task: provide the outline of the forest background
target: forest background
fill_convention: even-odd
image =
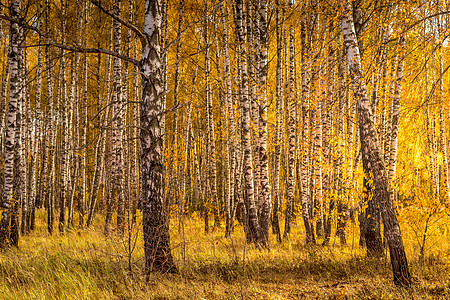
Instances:
[[[0,241],[3,251],[0,258],[1,292],[8,298],[198,298],[265,298],[342,297],[378,298],[445,297],[450,295],[449,261],[450,251],[449,219],[450,183],[448,165],[449,92],[448,57],[449,14],[447,1],[239,1],[151,1],[13,0],[0,2],[1,63],[0,118],[2,215]]]

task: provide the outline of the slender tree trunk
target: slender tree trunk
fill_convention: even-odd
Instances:
[[[92,223],[95,211],[97,204],[98,194],[100,187],[100,183],[102,180],[102,172],[104,159],[105,147],[104,137],[101,130],[98,134],[98,139],[95,148],[94,153],[94,171],[92,183],[89,195],[88,210],[88,214],[86,224],[88,228]],[[97,75],[96,73],[97,81],[97,115],[101,110],[102,105],[101,102],[101,79],[100,81],[101,73],[101,56],[102,55],[98,54],[97,61]],[[98,117],[98,126],[100,129],[103,125],[105,117],[102,122],[102,118]],[[98,46],[100,49],[100,42],[98,42]]]
[[[69,146],[73,149],[77,148],[78,138],[79,134],[79,130],[77,122],[78,103],[77,90],[76,85],[78,82],[76,74],[76,67],[79,61],[79,54],[76,52],[72,58],[71,65],[71,73],[69,93],[69,103],[71,110],[71,122],[69,122],[70,126],[71,136],[72,138]],[[75,197],[77,187],[78,177],[77,175],[79,166],[78,161],[78,153],[73,150],[71,152],[71,165],[73,167],[69,176],[71,180],[70,189],[67,206],[68,210],[67,215],[67,226],[73,226],[73,205]]]
[[[30,164],[32,155],[30,147],[30,129],[29,122],[31,113],[30,110],[30,89],[28,83],[28,58],[25,48],[21,49],[22,66],[20,67],[22,71],[22,100],[21,113],[20,136],[19,152],[20,158],[20,164],[19,168],[20,176],[20,197],[22,212],[21,226],[20,230],[23,235],[29,232],[28,218],[29,210],[30,188],[30,178],[32,165]],[[20,35],[24,37],[21,46],[25,47],[27,46],[26,39],[22,29]]]
[[[255,48],[258,48],[258,41],[255,37],[256,33],[255,33],[258,21],[253,13],[253,6],[249,0],[246,4],[246,13],[247,55],[248,77],[248,94],[250,102],[250,130],[253,165],[253,184],[255,201],[259,216],[259,196],[260,174],[260,162],[258,150],[259,148],[259,142],[258,135],[259,131],[258,112],[257,86],[256,82],[258,81],[256,64],[258,63]]]
[[[289,238],[291,229],[291,223],[293,211],[293,207],[295,192],[295,177],[294,173],[295,149],[295,138],[296,134],[295,125],[295,110],[294,73],[294,61],[295,57],[294,46],[294,29],[292,25],[290,27],[290,34],[289,45],[290,53],[289,62],[290,60],[289,74],[288,117],[288,166],[287,173],[288,171],[287,180],[287,199],[285,217],[285,225],[283,237],[285,239]],[[309,226],[306,222],[304,226]],[[303,196],[303,189],[302,194]]]
[[[323,245],[328,245],[331,237],[332,221],[332,213],[334,209],[334,198],[332,194],[331,183],[332,174],[331,167],[331,152],[330,137],[332,117],[331,116],[331,109],[333,102],[334,87],[335,67],[334,69],[335,54],[334,45],[331,41],[335,27],[335,21],[332,17],[330,12],[327,12],[329,45],[328,50],[326,86],[327,84],[326,107],[323,113],[323,140],[322,144],[324,161],[326,168],[323,173],[323,191],[324,203],[328,203],[328,211],[324,213],[324,217],[323,221],[324,227],[324,236]],[[342,98],[341,89],[344,87],[340,87],[338,97]]]
[[[270,215],[272,203],[271,196],[268,165],[267,132],[267,88],[268,66],[268,57],[267,22],[267,0],[259,0],[259,5],[256,7],[259,18],[259,50],[257,54],[258,58],[258,76],[259,80],[258,93],[259,104],[258,109],[259,116],[258,120],[259,124],[258,140],[259,149],[258,153],[259,157],[260,171],[260,175],[259,202],[261,207],[260,212],[261,243],[268,248],[269,244],[269,235]]]
[[[312,202],[310,196],[309,179],[310,175],[309,168],[309,159],[310,155],[309,146],[310,133],[308,124],[310,123],[309,99],[310,95],[310,76],[309,64],[307,60],[309,46],[306,44],[308,43],[306,39],[307,25],[306,15],[302,17],[301,30],[301,37],[302,51],[301,55],[302,61],[301,71],[302,79],[302,94],[301,98],[302,106],[302,118],[304,126],[303,129],[303,153],[301,171],[301,194],[302,212],[306,234],[306,243],[308,244],[315,243],[315,238],[313,225],[310,213]]]
[[[173,167],[174,169],[175,189],[181,192],[174,191],[177,199],[178,210],[180,223],[181,224],[182,217],[183,213],[183,206],[185,198],[186,192],[184,184],[184,174],[181,173],[181,171],[176,162],[180,160],[184,160],[179,156],[180,150],[179,151],[180,138],[178,137],[182,135],[178,133],[179,129],[179,111],[175,110],[173,118],[173,155],[175,163]],[[184,11],[184,0],[179,0],[178,21],[178,30],[177,28],[178,39],[176,45],[176,50],[174,82],[173,107],[177,107],[179,104],[180,76],[181,54],[181,50],[182,46],[181,39]],[[178,227],[181,229],[181,226]]]
[[[253,242],[257,243],[260,239],[260,232],[256,205],[254,196],[252,159],[250,117],[250,101],[248,93],[247,53],[246,49],[245,38],[246,34],[245,30],[244,11],[244,1],[240,0],[236,0],[236,12],[235,16],[236,30],[238,38],[238,44],[240,52],[239,55],[240,62],[238,67],[241,77],[241,82],[239,88],[239,92],[241,104],[242,116],[241,114],[242,126],[242,148],[244,153],[243,158],[244,186],[244,202],[246,206],[248,226],[246,233],[247,242]]]
[[[229,180],[228,188],[229,199],[226,203],[226,223],[225,236],[228,237],[231,235],[233,223],[233,219],[232,215],[233,208],[236,204],[237,196],[235,193],[236,179],[236,173],[237,161],[236,154],[239,149],[239,144],[237,141],[238,137],[236,132],[235,113],[233,103],[231,72],[231,67],[229,51],[228,39],[227,16],[228,11],[227,10],[225,1],[223,1],[221,7],[222,20],[223,40],[224,63],[225,81],[226,88],[225,91],[225,99],[227,107],[227,125],[229,133],[229,137],[226,142],[228,151],[230,168],[228,172]]]
[[[109,187],[110,185],[108,180],[111,176],[104,176],[104,181],[102,193],[107,195],[105,197],[101,197],[102,199],[100,205],[101,207],[106,206],[105,221],[105,226],[110,226],[112,219],[113,210],[114,208]],[[108,107],[112,106],[112,102],[108,99],[108,95],[112,94],[112,88],[110,83],[111,81],[111,73],[113,73],[112,66],[112,57],[109,57],[107,61],[106,72],[106,80],[107,84],[106,91],[103,97],[107,98],[106,104]],[[105,153],[105,161],[103,165],[104,169],[101,171],[109,174],[109,171],[110,159],[106,158],[110,156]],[[112,130],[108,130],[105,134],[104,142],[110,141],[111,131]],[[105,115],[105,122],[110,119],[110,115],[113,109],[108,109]],[[110,44],[113,44],[114,29],[111,25],[110,36]],[[110,144],[109,142],[105,147],[105,151],[109,154]]]
[[[89,199],[88,213],[88,217],[86,222],[86,226],[89,227],[92,223],[96,206],[96,202],[98,197],[98,193],[99,185],[103,163],[102,154],[105,150],[105,144],[103,141],[104,139],[100,133],[97,141],[95,149],[94,162],[95,163],[94,168],[93,182],[91,187]]]
[[[56,132],[54,118],[55,118],[53,90],[54,87],[52,73],[51,56],[50,47],[46,46],[46,57],[47,96],[48,110],[48,116],[47,120],[49,131],[47,141],[47,159],[44,163],[46,166],[46,182],[45,193],[47,201],[47,216],[48,224],[47,228],[49,233],[52,234],[54,227],[54,195],[53,182],[54,176],[55,148],[54,139]],[[47,32],[49,31],[50,23],[50,5],[49,0],[46,0],[45,7],[45,18]],[[47,38],[48,42],[49,38]]]
[[[207,148],[208,172],[208,176],[209,188],[212,194],[208,195],[212,202],[215,226],[220,226],[217,186],[216,154],[215,131],[214,126],[213,103],[210,80],[210,48],[211,44],[209,40],[208,19],[206,17],[204,27],[205,55],[205,94],[206,104],[207,138],[208,143]],[[207,0],[204,1],[204,10],[207,14]]]
[[[346,236],[345,231],[348,218],[348,206],[346,194],[344,172],[344,154],[345,148],[344,111],[346,103],[345,83],[344,66],[345,68],[344,55],[339,57],[340,62],[339,69],[340,91],[338,106],[337,128],[336,128],[338,139],[336,164],[337,196],[337,205],[338,221],[336,233],[340,240],[340,244],[346,244]],[[352,148],[348,148],[351,153]]]
[[[411,276],[409,270],[399,225],[393,204],[390,200],[389,193],[388,179],[381,155],[380,146],[376,130],[374,126],[373,117],[369,99],[368,98],[366,85],[362,76],[361,61],[355,33],[353,19],[351,14],[346,13],[342,19],[342,27],[345,49],[346,47],[350,74],[354,91],[357,98],[358,116],[360,127],[360,136],[363,165],[366,175],[373,174],[374,189],[374,197],[380,205],[389,248],[394,279],[394,284],[407,286],[411,285]],[[350,12],[352,11],[349,1],[345,1],[345,9]]]
[[[443,78],[444,74],[443,65],[443,49],[441,49],[440,58],[440,90],[439,88],[440,96],[440,128],[441,142],[441,146],[443,157],[443,170],[444,174],[445,194],[445,203],[449,203],[450,199],[450,176],[449,172],[448,149],[447,139],[446,122],[447,119],[444,110],[444,89]]]
[[[61,72],[61,97],[60,101],[61,105],[62,122],[61,129],[61,143],[62,157],[61,161],[62,163],[61,168],[62,172],[61,177],[60,209],[59,222],[59,230],[62,234],[65,230],[66,214],[66,201],[68,193],[67,192],[68,166],[68,151],[64,150],[68,147],[68,133],[67,126],[68,128],[67,120],[66,101],[67,103],[66,94],[66,66],[64,54],[65,54],[64,50],[61,50],[60,66]],[[61,27],[62,44],[65,44],[65,39],[66,31],[65,33],[66,23],[66,1],[61,1],[62,26]]]
[[[7,122],[6,114],[7,116],[6,106],[8,81],[10,76],[10,60],[8,59],[11,46],[10,47],[11,42],[10,41],[9,45],[5,45],[6,59],[4,59],[3,64],[3,71],[1,92],[0,96],[1,98],[0,100],[2,104],[2,107],[0,123],[0,132],[1,146],[0,151],[4,151],[4,141],[3,139],[5,131],[5,127]]]
[[[123,183],[124,156],[123,149],[123,133],[122,124],[124,121],[124,111],[126,107],[123,102],[122,79],[121,81],[122,71],[122,64],[120,58],[114,58],[114,77],[113,108],[113,154],[114,160],[113,165],[111,185],[111,198],[117,206],[117,225],[119,233],[123,235],[124,229],[125,212],[124,207],[124,193],[123,191],[125,186]],[[121,24],[115,20],[113,21],[114,31],[114,52],[121,52]],[[120,6],[120,0],[115,0],[114,5],[114,13],[116,16],[120,16],[121,7]]]
[[[35,229],[35,208],[40,203],[40,199],[42,184],[42,179],[41,172],[42,166],[40,156],[41,151],[42,153],[42,137],[43,133],[42,128],[42,109],[41,105],[42,91],[42,47],[38,47],[37,52],[36,86],[35,97],[35,112],[34,116],[35,120],[35,132],[33,141],[34,163],[34,167],[32,176],[33,184],[32,182],[33,187],[30,199],[30,211],[28,223],[31,231]],[[42,13],[42,1],[39,1],[39,6],[38,13]],[[42,44],[42,36],[39,34],[38,44]],[[40,19],[37,26],[41,30],[42,24]]]
[[[397,156],[399,123],[400,105],[400,101],[402,85],[403,75],[403,65],[405,42],[405,37],[403,33],[399,39],[398,51],[400,52],[398,56],[399,58],[397,65],[397,69],[395,83],[395,91],[392,106],[391,132],[390,150],[389,161],[388,179],[390,188],[390,202],[394,203],[395,199],[396,189],[395,190],[396,172]]]
[[[277,42],[277,55],[276,78],[276,116],[275,148],[275,163],[273,179],[274,177],[274,199],[272,215],[272,230],[276,237],[278,243],[281,243],[281,232],[279,222],[279,218],[281,202],[281,192],[280,181],[281,171],[280,173],[281,165],[281,155],[282,133],[282,110],[281,110],[283,99],[283,91],[282,84],[283,86],[282,69],[282,52],[283,48],[282,39],[282,21],[280,15],[280,4],[278,0],[276,2],[276,24],[277,32],[276,30]]]

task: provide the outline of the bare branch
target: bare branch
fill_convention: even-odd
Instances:
[[[124,26],[130,29],[137,35],[141,42],[143,48],[148,42],[146,35],[139,29],[133,24],[123,19],[116,15],[111,11],[101,5],[100,1],[96,0],[89,0],[89,1],[100,9],[100,10],[120,23]]]
[[[141,63],[137,60],[127,56],[110,50],[99,48],[84,48],[77,46],[71,46],[64,44],[57,43],[52,40],[41,30],[37,27],[29,24],[22,20],[17,20],[4,15],[0,15],[0,19],[3,19],[13,23],[17,23],[24,28],[31,30],[35,32],[41,36],[49,40],[49,42],[44,44],[30,45],[26,46],[27,48],[31,47],[44,46],[52,46],[69,51],[83,53],[100,53],[110,55],[126,61],[131,63],[135,65],[139,68]]]
[[[69,51],[75,52],[88,53],[100,53],[110,55],[131,63],[137,66],[138,67],[140,67],[140,62],[137,60],[121,54],[110,50],[99,48],[83,48],[76,46],[71,46],[58,43],[51,41],[50,41],[49,45],[62,49]]]

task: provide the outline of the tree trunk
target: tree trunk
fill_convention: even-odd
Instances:
[[[126,107],[123,102],[122,79],[121,81],[122,71],[122,64],[120,58],[114,58],[114,88],[112,102],[113,100],[113,150],[113,166],[111,184],[111,198],[117,206],[117,227],[120,234],[123,234],[124,230],[125,209],[124,208],[124,190],[125,186],[123,183],[124,157],[123,150],[123,133],[124,111]],[[113,21],[114,31],[114,51],[118,53],[121,51],[121,24],[115,20]],[[120,16],[120,0],[115,0],[113,9],[116,16]]]
[[[294,88],[295,90],[294,81],[294,61],[295,57],[294,42],[294,29],[292,25],[290,27],[290,32],[289,47],[290,51],[289,62],[290,60],[289,69],[289,78],[288,113],[288,154],[287,197],[285,217],[285,226],[283,235],[283,239],[289,238],[291,229],[291,223],[293,212],[293,207],[295,192],[295,178],[294,174],[295,168],[294,166],[295,162],[295,138],[296,134],[295,127],[295,99]],[[308,227],[307,229],[307,237],[308,235]],[[308,224],[304,223],[306,227]],[[302,191],[302,197],[303,195],[303,189]]]
[[[358,116],[360,129],[360,134],[361,148],[364,172],[368,176],[373,175],[374,189],[374,197],[380,205],[385,230],[390,253],[393,275],[395,284],[407,286],[411,285],[411,276],[409,270],[399,225],[393,204],[389,196],[389,192],[388,179],[381,154],[377,133],[374,125],[372,112],[370,102],[368,98],[366,85],[362,76],[361,62],[358,45],[357,43],[352,15],[347,13],[342,19],[342,28],[344,40],[344,45],[346,49],[349,66],[349,70],[355,95],[357,99]],[[350,1],[345,1],[345,8],[348,13],[352,11]]]
[[[2,217],[0,225],[0,247],[3,248],[12,245],[18,246],[18,235],[14,233],[17,229],[18,224],[15,224],[16,220],[18,205],[13,194],[14,186],[13,180],[14,178],[14,165],[15,143],[16,134],[15,129],[17,126],[17,116],[19,101],[21,85],[22,84],[19,67],[19,46],[21,38],[19,26],[16,22],[11,22],[10,29],[10,48],[9,57],[11,70],[10,77],[10,93],[8,109],[5,143],[4,183],[2,207]],[[20,20],[20,0],[13,0],[10,7],[10,15],[12,19]]]
[[[212,204],[214,219],[214,226],[220,226],[219,211],[218,203],[217,182],[216,157],[216,149],[213,109],[213,103],[210,80],[210,47],[212,44],[209,40],[209,22],[208,18],[205,18],[204,22],[204,30],[203,32],[205,44],[205,88],[206,110],[207,134],[207,150],[208,172],[208,188],[211,192],[208,196],[208,200],[210,199]],[[207,0],[204,0],[204,12],[207,13]]]
[[[244,191],[244,202],[246,206],[247,216],[246,216],[248,223],[246,233],[247,242],[251,242],[258,243],[260,240],[260,232],[256,205],[254,196],[252,159],[250,117],[250,101],[248,93],[247,53],[246,48],[245,39],[244,2],[243,0],[236,0],[236,10],[235,19],[239,50],[240,50],[239,57],[240,61],[238,66],[241,77],[241,82],[239,88],[239,92],[241,103],[242,117],[242,145],[243,153]]]
[[[142,130],[140,132],[141,152],[142,202],[144,246],[146,272],[156,272],[177,272],[170,249],[168,217],[164,208],[164,179],[163,146],[164,131],[162,126],[164,106],[163,99],[164,90],[162,69],[160,36],[162,15],[160,0],[151,1],[146,0],[145,7],[144,34],[148,36],[142,47],[142,55],[141,66],[143,90],[140,117]]]
[[[388,176],[388,180],[390,189],[390,202],[394,204],[396,191],[395,187],[398,144],[399,119],[400,109],[400,101],[402,85],[403,75],[403,65],[405,42],[405,37],[403,33],[399,38],[398,52],[400,52],[398,56],[399,58],[397,65],[397,69],[395,83],[395,91],[392,106],[391,133],[390,148]]]
[[[310,184],[309,186],[310,178],[309,166],[310,160],[310,152],[309,148],[310,134],[309,126],[310,122],[310,91],[310,69],[309,64],[307,61],[309,53],[309,46],[306,39],[307,27],[307,16],[304,15],[301,22],[301,38],[302,50],[301,55],[302,63],[301,67],[302,87],[302,94],[301,99],[303,127],[302,142],[304,148],[301,165],[301,196],[302,212],[306,234],[306,243],[309,244],[315,243],[315,235],[312,220],[310,214],[311,209]]]
[[[275,131],[275,164],[273,177],[274,179],[274,199],[272,215],[272,230],[276,237],[278,243],[281,243],[281,233],[279,221],[280,208],[281,204],[281,192],[280,181],[281,171],[280,173],[281,165],[282,123],[282,110],[281,110],[283,99],[283,91],[282,84],[283,86],[282,61],[282,52],[283,48],[282,39],[282,21],[280,17],[280,4],[278,0],[276,2],[276,20],[277,54],[276,79],[276,126]]]
[[[324,162],[326,167],[323,174],[323,191],[324,203],[328,203],[328,212],[324,212],[323,227],[324,225],[324,236],[323,245],[328,245],[331,237],[332,221],[332,213],[334,209],[334,198],[332,194],[331,183],[332,174],[331,165],[331,147],[330,138],[332,118],[331,109],[333,103],[334,85],[335,67],[334,69],[335,53],[334,46],[331,41],[335,27],[335,21],[330,12],[327,12],[328,28],[328,38],[331,40],[328,48],[327,71],[327,83],[326,108],[323,113],[323,142],[322,142]],[[341,97],[341,90],[344,87],[340,87],[338,97]]]
[[[237,200],[237,196],[235,193],[237,162],[236,154],[239,149],[239,144],[237,141],[238,137],[236,132],[235,113],[233,103],[230,55],[229,56],[228,34],[226,14],[228,13],[226,7],[226,1],[223,1],[221,7],[222,20],[223,40],[224,63],[225,83],[226,87],[225,92],[225,99],[227,107],[227,125],[229,133],[229,137],[226,142],[228,151],[230,170],[228,171],[229,181],[229,199],[226,203],[226,223],[225,236],[228,237],[231,235],[233,223],[232,212]]]
[[[270,215],[272,203],[270,189],[268,162],[267,135],[267,88],[268,66],[268,58],[267,23],[267,0],[259,0],[259,5],[256,7],[259,19],[259,41],[257,57],[258,74],[259,81],[258,92],[258,120],[259,124],[258,141],[259,150],[258,152],[260,168],[260,181],[259,196],[260,212],[259,219],[261,231],[261,243],[268,248],[269,244],[269,235]]]
[[[66,64],[64,54],[66,53],[61,49],[60,67],[61,77],[61,97],[60,101],[61,105],[61,117],[62,121],[61,128],[61,144],[60,149],[62,150],[61,157],[61,182],[60,205],[59,226],[59,230],[62,234],[65,230],[66,214],[66,201],[68,193],[67,194],[68,164],[68,151],[65,150],[68,148],[68,132],[67,115],[68,113],[66,107],[67,100],[66,97]],[[62,24],[61,28],[62,44],[64,44],[65,42],[66,14],[66,1],[61,1],[61,6]]]

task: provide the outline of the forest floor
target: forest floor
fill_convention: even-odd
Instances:
[[[98,219],[92,228],[68,230],[63,236],[56,231],[51,237],[46,230],[46,224],[39,223],[35,231],[21,238],[19,248],[7,250],[0,255],[0,299],[7,299],[450,299],[450,235],[437,236],[431,241],[424,262],[418,263],[418,249],[413,238],[408,237],[409,231],[404,229],[404,237],[414,283],[411,288],[400,288],[393,285],[389,262],[386,258],[378,259],[365,258],[364,250],[359,247],[357,226],[350,223],[347,232],[347,245],[340,245],[338,240],[332,239],[330,246],[305,247],[301,223],[294,225],[290,240],[280,244],[271,239],[271,250],[260,250],[245,244],[241,226],[237,226],[232,238],[226,240],[223,236],[223,228],[212,228],[211,233],[205,234],[199,217],[193,216],[185,220],[184,233],[178,230],[178,219],[172,220],[171,237],[174,258],[179,269],[179,275],[152,275],[145,283],[142,238],[140,226],[121,237],[115,233],[108,237],[103,235],[102,220]],[[39,220],[44,220],[43,212],[39,211]]]

